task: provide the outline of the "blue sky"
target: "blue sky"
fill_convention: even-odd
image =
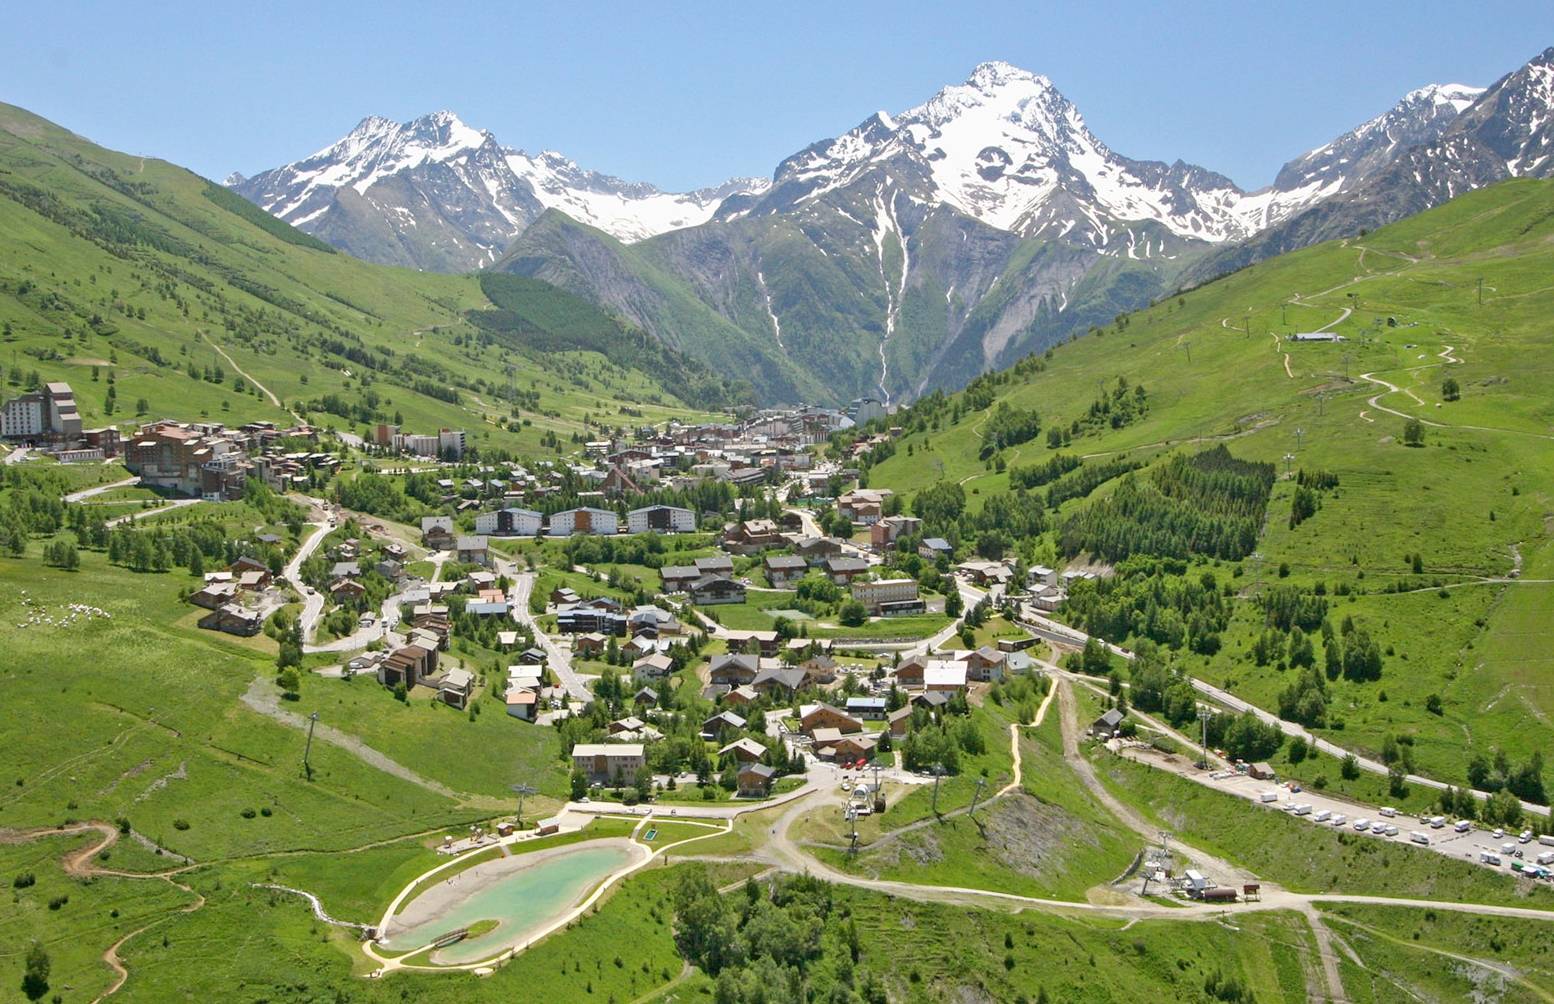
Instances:
[[[588,167],[680,190],[738,175],[766,175],[788,154],[854,126],[877,108],[897,112],[966,77],[979,61],[999,58],[1047,75],[1077,105],[1099,138],[1131,158],[1185,159],[1226,174],[1247,188],[1267,184],[1282,162],[1383,110],[1408,90],[1431,81],[1487,85],[1554,42],[1554,3],[1537,2],[1069,3],[797,2],[774,4],[549,3],[495,4],[378,2],[351,10],[345,3],[77,3],[61,0],[10,11],[0,42],[0,100],[26,107],[112,148],[164,157],[218,179],[235,169],[248,173],[294,160],[330,143],[369,113],[402,119],[446,107],[513,147],[559,150]]]

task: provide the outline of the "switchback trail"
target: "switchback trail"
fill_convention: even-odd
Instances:
[[[102,838],[94,845],[63,855],[61,862],[66,875],[85,881],[104,876],[136,880],[164,881],[194,898],[176,913],[192,913],[206,905],[205,897],[172,877],[188,867],[153,873],[142,873],[103,868],[94,863],[94,859],[116,843],[120,835],[117,827],[105,822],[90,821],[59,827],[38,828],[22,831],[0,831],[0,843],[23,843],[50,837],[96,832]],[[127,942],[174,915],[169,912],[125,934],[103,951],[101,959],[113,973],[113,979],[107,989],[93,999],[95,1004],[118,992],[128,979],[129,974],[118,953]]]

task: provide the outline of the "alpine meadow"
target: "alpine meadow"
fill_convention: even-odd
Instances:
[[[803,31],[737,10],[696,28],[711,50],[684,61],[682,11],[473,11],[276,9],[299,41],[285,52],[256,45],[248,15],[214,10],[198,44],[151,12],[41,10],[0,47],[8,100],[0,112],[0,738],[12,752],[0,777],[0,999],[35,1001],[548,1001],[623,1004],[1540,1001],[1554,997],[1554,633],[1554,47],[1526,58],[1547,12],[1506,0],[1472,39],[1442,10],[1246,11],[1235,22],[1100,6],[1034,13],[988,1],[945,18],[892,9],[884,47],[825,66],[871,10],[797,10]],[[1260,67],[1215,109],[1186,97],[1231,46],[1264,45]],[[138,149],[166,144],[190,164],[271,163],[219,183],[157,156],[116,151],[71,129]],[[593,164],[661,165],[672,187],[623,178],[540,144],[563,142]],[[454,48],[452,22],[507,44]],[[1331,109],[1359,104],[1373,116],[1350,129]],[[1321,26],[1331,73],[1307,61]]]

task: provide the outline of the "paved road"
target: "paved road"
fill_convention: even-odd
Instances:
[[[555,643],[549,636],[542,632],[530,610],[529,603],[536,577],[533,572],[509,572],[514,584],[510,606],[515,620],[532,630],[536,642],[546,653],[548,667],[554,671],[561,685],[572,699],[586,702],[592,698],[581,678],[572,667],[570,654]]]
[[[299,621],[304,643],[310,642],[316,633],[317,625],[323,613],[325,602],[323,594],[308,587],[300,577],[300,567],[318,548],[332,528],[327,520],[318,520],[307,524],[314,528],[312,533],[304,540],[293,557],[284,567],[283,576],[303,599],[303,609]]]
[[[155,508],[139,510],[107,521],[104,525],[109,529],[125,523],[171,512],[177,509],[193,505],[203,500],[196,498],[175,499],[167,504]]]
[[[322,644],[304,644],[304,653],[333,652],[348,652],[365,647],[373,641],[386,640],[396,645],[403,640],[394,632],[399,622],[399,609],[403,601],[403,593],[394,593],[383,601],[378,617],[371,626],[360,628],[350,635]]]
[[[78,503],[118,488],[127,487],[139,484],[140,480],[139,476],[133,476],[122,480],[67,494],[62,498],[65,503]]]
[[[919,642],[900,650],[904,658],[915,656],[924,656],[949,644],[951,640],[957,636],[960,629],[961,621],[957,619],[933,635]],[[959,592],[964,610],[968,612],[988,596],[987,592],[969,584],[958,576],[952,578]]]
[[[18,447],[10,452],[4,457],[2,462],[7,465],[21,463],[27,459],[29,451],[27,447]]]

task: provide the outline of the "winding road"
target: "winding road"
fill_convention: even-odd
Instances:
[[[140,484],[140,477],[137,475],[113,482],[96,486],[67,494],[63,496],[63,502],[68,503],[79,503],[115,489],[134,486]]]
[[[305,538],[292,558],[284,567],[283,576],[303,600],[303,608],[299,618],[304,645],[312,642],[324,610],[325,600],[322,593],[311,588],[301,579],[300,568],[319,547],[332,528],[327,519],[316,518],[308,523],[314,530]]]
[[[535,639],[536,644],[546,653],[547,667],[553,671],[572,700],[587,702],[591,696],[581,677],[572,666],[570,653],[563,649],[540,628],[530,609],[530,600],[537,577],[533,571],[516,572],[516,565],[509,564],[504,574],[508,574],[514,583],[510,605],[515,620],[529,628]]]

